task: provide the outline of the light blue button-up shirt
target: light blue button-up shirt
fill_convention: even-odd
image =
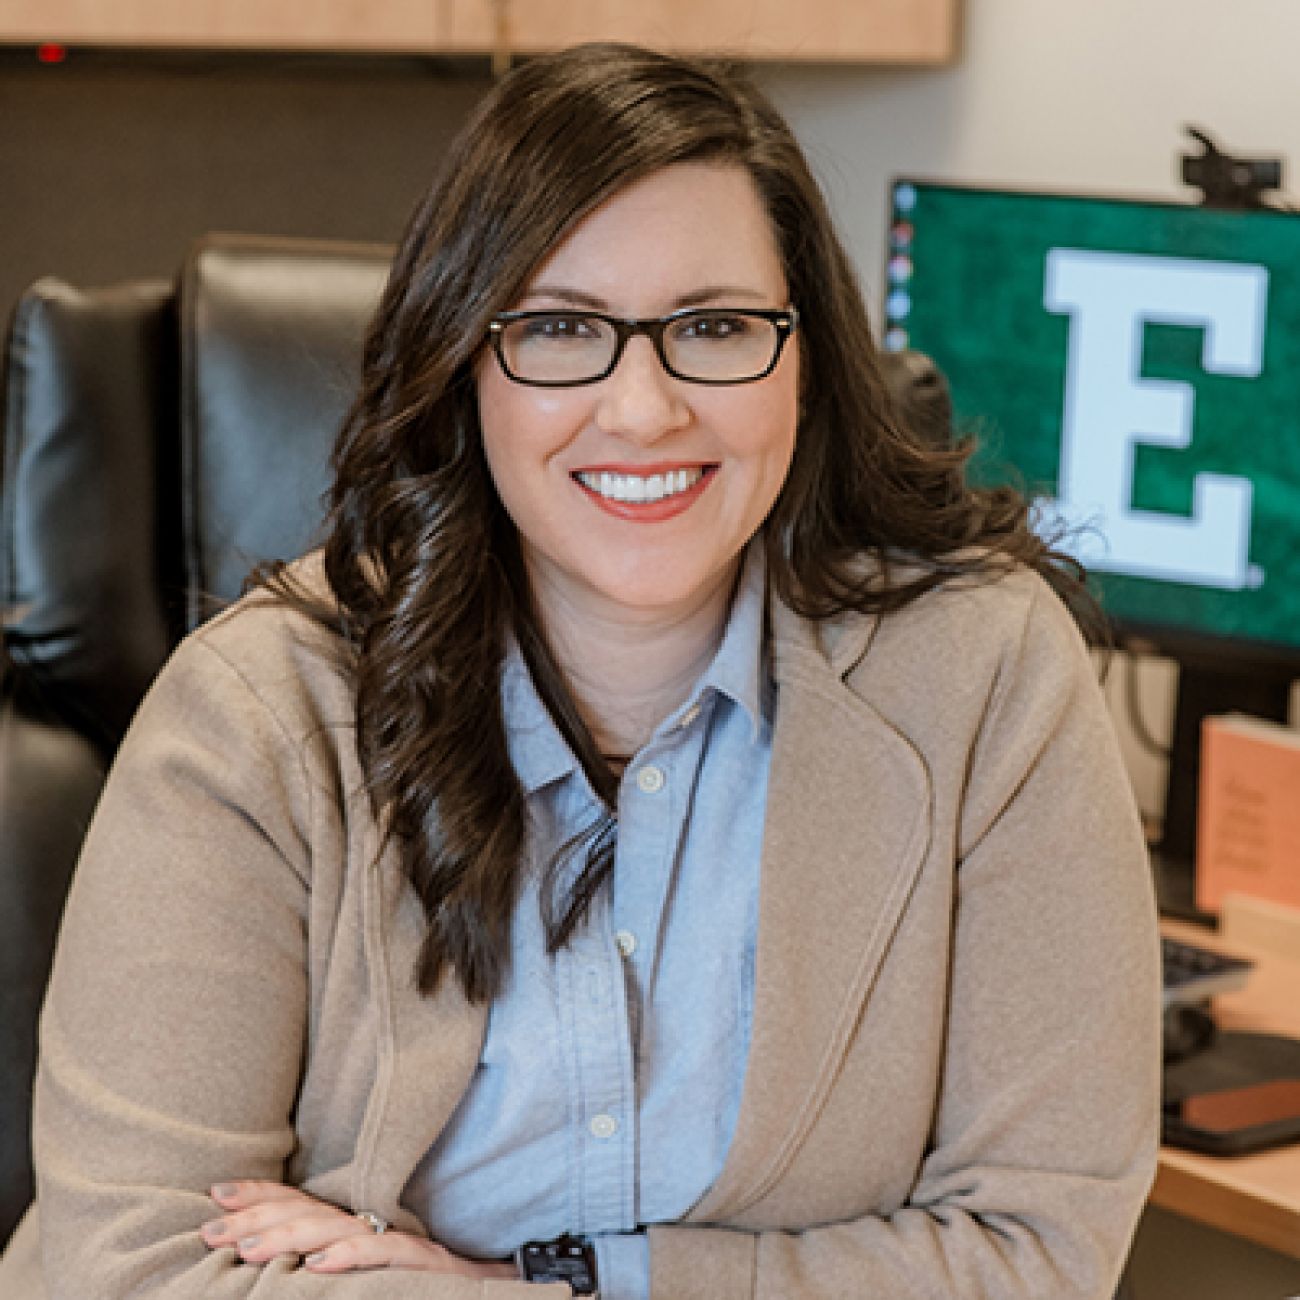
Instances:
[[[595,1239],[601,1300],[644,1300],[649,1291],[649,1247],[638,1226],[679,1220],[717,1179],[734,1131],[750,1039],[761,849],[770,756],[773,688],[764,633],[766,576],[760,545],[748,549],[720,649],[682,707],[664,721],[629,765],[620,784],[613,884],[593,901],[587,922],[555,957],[547,956],[538,898],[539,871],[558,847],[601,815],[601,805],[534,688],[517,646],[503,664],[502,695],[510,754],[526,795],[528,875],[513,923],[511,974],[490,1012],[479,1066],[453,1118],[415,1173],[403,1198],[436,1239],[455,1251],[480,1258],[508,1256],[524,1241],[575,1232]]]

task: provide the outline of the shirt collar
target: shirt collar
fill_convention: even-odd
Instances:
[[[501,703],[510,759],[526,796],[545,786],[579,769],[579,764],[539,696],[516,637],[509,632],[501,674]]]
[[[774,696],[766,630],[767,608],[767,574],[765,550],[761,538],[756,537],[750,542],[742,559],[742,565],[723,638],[710,664],[698,681],[687,703],[673,718],[704,702],[710,690],[723,695],[745,710],[751,721],[753,737],[756,741],[771,724],[774,706]]]

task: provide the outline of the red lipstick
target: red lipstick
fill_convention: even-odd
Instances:
[[[652,502],[639,502],[616,500],[604,496],[581,481],[575,472],[572,479],[589,501],[608,514],[625,521],[643,523],[657,523],[673,518],[691,507],[708,487],[717,469],[716,465],[684,465],[679,462],[674,464],[626,466],[604,465],[583,467],[582,473],[591,474],[609,473],[647,477],[656,474],[667,474],[677,470],[698,468],[702,470],[700,477],[687,489]]]

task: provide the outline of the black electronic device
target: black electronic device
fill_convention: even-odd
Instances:
[[[1300,1078],[1285,1078],[1189,1095],[1164,1102],[1162,1134],[1164,1142],[1198,1151],[1218,1155],[1244,1154],[1300,1140]]]
[[[1258,158],[1234,156],[1223,151],[1207,133],[1189,125],[1186,130],[1202,147],[1200,154],[1186,154],[1181,157],[1180,173],[1183,182],[1201,191],[1203,202],[1209,206],[1225,208],[1252,209],[1265,206],[1264,195],[1266,191],[1278,190],[1282,183],[1282,160],[1276,157]]]
[[[586,1238],[566,1234],[553,1240],[525,1242],[516,1253],[516,1262],[523,1280],[529,1282],[567,1282],[574,1296],[598,1296],[595,1249]]]

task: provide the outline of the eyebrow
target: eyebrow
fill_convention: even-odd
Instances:
[[[676,298],[669,310],[673,311],[709,303],[723,302],[741,298],[766,303],[769,295],[753,288],[736,285],[709,285]],[[532,288],[524,297],[523,301],[527,302],[536,299],[553,299],[595,311],[610,313],[611,305],[603,299],[579,289],[561,285],[550,285],[543,283]]]

